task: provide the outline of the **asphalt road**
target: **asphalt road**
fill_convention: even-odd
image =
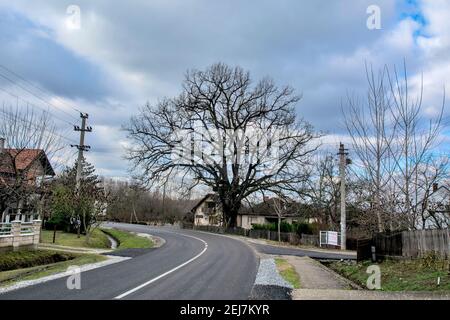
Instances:
[[[132,259],[81,273],[81,290],[74,289],[69,290],[66,285],[67,277],[12,291],[0,295],[0,299],[113,299],[119,297],[123,299],[160,299],[169,300],[186,299],[190,300],[203,299],[222,299],[226,300],[245,299],[249,297],[257,272],[258,261],[253,250],[247,245],[241,241],[218,235],[185,230],[154,228],[146,226],[121,224],[113,224],[125,230],[152,234],[163,238],[166,242],[162,247],[142,252]]]

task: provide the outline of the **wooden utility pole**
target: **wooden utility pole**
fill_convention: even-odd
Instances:
[[[341,216],[340,222],[341,236],[341,250],[346,250],[346,192],[345,175],[345,171],[346,165],[350,163],[350,160],[346,157],[348,154],[347,149],[344,148],[344,144],[340,143],[340,146],[338,154],[339,156],[339,162],[340,184],[340,188],[341,202],[340,206]]]
[[[85,132],[92,132],[92,127],[86,126],[86,121],[88,118],[88,113],[80,113],[81,120],[81,127],[74,125],[74,131],[80,131],[80,136],[79,145],[71,145],[71,147],[76,147],[78,150],[77,168],[76,179],[76,191],[78,196],[80,192],[83,165],[83,151],[89,152],[90,146],[84,144],[85,140]],[[78,237],[80,237],[80,233],[81,221],[80,217],[78,216],[75,223],[77,224]]]

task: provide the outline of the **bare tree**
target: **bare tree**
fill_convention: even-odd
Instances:
[[[442,131],[442,118],[445,102],[445,91],[444,89],[442,104],[438,111],[438,115],[426,121],[422,117],[423,77],[421,79],[417,95],[412,97],[407,74],[406,64],[404,64],[402,77],[401,77],[394,66],[394,72],[390,72],[386,66],[390,89],[390,94],[393,102],[390,106],[390,112],[394,120],[394,129],[396,138],[388,141],[389,148],[395,163],[395,167],[398,174],[395,180],[397,186],[400,190],[402,197],[403,207],[401,211],[407,221],[407,227],[415,230],[417,223],[417,218],[415,208],[420,200],[419,190],[418,186],[421,167],[429,162],[430,156],[435,147],[439,136]]]
[[[332,155],[328,154],[323,157],[319,157],[315,162],[312,175],[310,179],[308,179],[307,195],[307,199],[311,204],[311,206],[314,211],[314,218],[318,218],[322,225],[327,225],[332,228],[336,227],[339,222],[340,187],[339,181],[337,181],[338,173],[338,169],[335,161]]]
[[[383,231],[384,228],[382,216],[386,208],[382,203],[383,194],[385,194],[385,189],[391,180],[395,167],[391,155],[390,142],[395,138],[395,130],[392,129],[392,119],[389,112],[390,108],[389,89],[385,82],[385,72],[383,71],[376,76],[372,68],[366,65],[366,76],[368,85],[367,98],[366,102],[362,103],[355,97],[348,96],[348,109],[343,111],[347,130],[352,140],[352,152],[356,157],[358,161],[354,162],[361,167],[353,172],[362,179],[370,182],[368,185],[373,196],[370,200],[370,207],[376,216],[379,232]]]
[[[316,147],[309,144],[316,136],[310,124],[296,118],[294,106],[300,99],[290,87],[278,88],[270,79],[264,79],[253,85],[248,73],[238,67],[233,69],[223,64],[216,64],[203,71],[196,70],[187,73],[183,86],[183,91],[178,97],[161,101],[154,107],[147,105],[141,111],[140,115],[133,117],[127,130],[134,146],[129,153],[129,158],[137,168],[141,168],[145,183],[149,184],[166,179],[169,174],[181,185],[187,185],[192,188],[200,184],[210,187],[217,191],[225,216],[226,224],[231,227],[235,226],[237,214],[243,199],[256,192],[263,190],[291,190],[298,183],[305,179],[305,174],[300,170]]]
[[[2,212],[10,205],[16,204],[20,206],[23,201],[40,203],[45,194],[44,190],[47,184],[39,182],[43,181],[49,169],[53,171],[49,162],[43,161],[52,158],[58,151],[62,149],[62,144],[49,114],[45,112],[38,114],[29,108],[9,108],[4,106],[0,111],[0,138],[4,139],[4,149],[0,152],[1,159],[2,173],[0,177],[0,212]],[[28,163],[25,168],[22,163]],[[35,196],[39,196],[37,200]]]
[[[442,131],[442,116],[445,99],[445,91],[443,102],[437,116],[427,121],[423,121],[422,112],[423,80],[421,80],[416,98],[412,96],[405,65],[401,77],[395,68],[392,73],[387,66],[376,76],[371,68],[366,66],[366,74],[368,82],[368,88],[367,103],[363,104],[353,97],[348,98],[348,112],[343,110],[347,129],[353,141],[352,151],[356,158],[355,165],[359,166],[351,172],[367,185],[369,197],[367,210],[375,212],[378,224],[378,231],[382,231],[387,228],[392,229],[416,228],[423,211],[419,210],[419,205],[423,203],[429,193],[430,181],[446,174],[447,166],[438,165],[433,179],[432,170],[433,164],[431,160],[438,141],[439,136]]]
[[[429,157],[426,161],[419,166],[417,172],[417,177],[414,183],[413,192],[415,200],[411,209],[412,213],[412,219],[420,223],[421,229],[426,229],[429,224],[434,224],[434,227],[441,229],[448,226],[446,224],[442,224],[442,220],[439,215],[434,215],[437,210],[434,206],[438,206],[441,212],[446,212],[445,208],[440,208],[450,196],[445,184],[449,177],[448,168],[449,170],[449,160],[447,157],[437,158]],[[440,185],[443,190],[442,195],[436,196]]]
[[[105,188],[110,195],[110,199],[108,203],[107,214],[109,219],[129,222],[130,218],[138,222],[142,221],[149,222],[170,222],[181,221],[186,213],[193,207],[196,201],[181,197],[175,197],[168,191],[165,198],[158,190],[147,190],[137,181],[125,181],[106,179],[104,183]]]
[[[288,215],[289,210],[292,209],[290,205],[291,203],[290,199],[284,194],[279,192],[275,193],[275,197],[271,198],[265,196],[263,191],[263,202],[270,208],[272,208],[277,215],[277,224],[278,242],[281,242],[281,224],[282,218],[286,216],[287,213]]]

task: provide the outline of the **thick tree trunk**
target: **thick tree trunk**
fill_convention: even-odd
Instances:
[[[239,212],[240,206],[240,202],[234,201],[229,201],[225,200],[224,202],[222,199],[222,206],[224,215],[225,223],[225,227],[228,228],[233,228],[237,227],[237,216]]]

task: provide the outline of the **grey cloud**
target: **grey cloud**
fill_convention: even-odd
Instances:
[[[418,71],[423,62],[416,52],[404,52],[385,43],[385,39],[397,24],[402,13],[412,9],[402,1],[376,1],[381,8],[383,30],[370,31],[366,27],[366,8],[373,4],[373,0],[315,1],[282,0],[222,1],[199,0],[114,2],[103,0],[76,1],[82,11],[82,29],[79,34],[81,44],[90,45],[89,56],[82,56],[84,49],[72,43],[70,48],[79,59],[85,59],[96,67],[91,74],[80,75],[83,83],[71,82],[71,90],[86,93],[77,97],[81,107],[90,112],[94,125],[109,125],[117,129],[148,100],[154,102],[164,96],[177,95],[185,71],[190,68],[203,68],[218,61],[240,65],[251,72],[255,80],[269,74],[280,84],[290,84],[305,96],[298,105],[297,112],[318,128],[333,133],[342,133],[340,102],[349,91],[363,96],[365,88],[364,63],[366,59],[377,67],[385,63],[401,63],[405,54],[413,74]],[[72,1],[18,1],[13,7],[30,18],[42,21],[42,13],[55,17],[65,14],[65,9]],[[109,144],[105,136],[97,138],[92,134],[93,146],[97,140],[99,149],[107,145],[110,155],[105,148],[92,156],[96,164],[114,175],[119,175],[124,166],[118,152]],[[62,92],[67,84],[57,80],[66,77],[76,78],[76,74],[64,69],[58,79],[52,74],[35,79],[50,84],[53,89],[71,97],[71,92]],[[143,87],[136,88],[126,79],[115,73],[118,69],[126,75],[141,75],[143,80],[136,82]],[[24,62],[20,69],[26,76],[34,77],[26,72],[34,69],[29,60]],[[63,40],[54,38],[57,43],[67,45]],[[44,64],[51,65],[52,61],[44,60]],[[92,76],[97,81],[89,81]]]

